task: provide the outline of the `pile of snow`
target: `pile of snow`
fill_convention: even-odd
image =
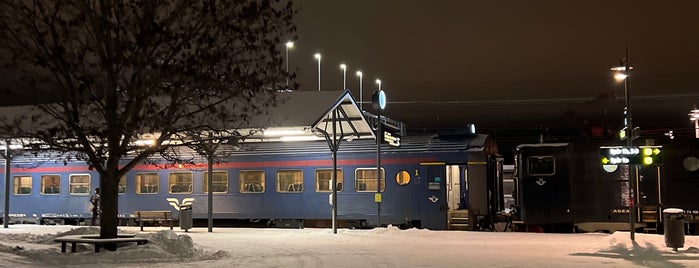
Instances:
[[[60,253],[59,243],[54,241],[55,238],[71,235],[82,235],[99,234],[99,227],[81,227],[53,234],[12,233],[1,235],[0,244],[0,258],[19,264],[65,265],[98,264],[138,264],[174,262],[178,263],[220,259],[228,255],[225,251],[210,252],[202,249],[195,245],[191,237],[184,235],[178,235],[171,230],[163,230],[153,233],[140,233],[135,236],[146,238],[150,241],[144,245],[137,245],[133,243],[120,247],[115,251],[102,250],[98,253],[94,253],[94,247],[90,244],[78,244],[76,253]]]

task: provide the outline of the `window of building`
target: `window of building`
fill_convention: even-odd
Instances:
[[[213,171],[212,188],[212,193],[228,193],[228,172],[224,171]],[[204,193],[208,193],[208,172],[203,172],[203,189]]]
[[[410,182],[411,178],[410,174],[406,171],[404,170],[397,173],[395,178],[398,185],[403,186],[407,185]]]
[[[135,179],[136,177],[136,194],[154,194],[158,193],[159,184],[159,180],[158,173],[137,173]]]
[[[240,171],[240,180],[239,191],[242,193],[260,193],[264,192],[265,182],[265,176],[264,171]]]
[[[61,183],[60,176],[58,175],[42,175],[41,178],[41,193],[43,194],[54,195],[60,194],[61,188]]]
[[[530,175],[550,176],[555,174],[555,158],[551,156],[532,156],[528,158],[529,162],[528,169]]]
[[[14,176],[13,179],[13,194],[18,195],[27,195],[31,194],[32,190],[32,178],[29,176]]]
[[[69,177],[69,194],[85,195],[89,195],[91,191],[91,182],[89,174],[71,174]]]
[[[303,172],[300,170],[278,170],[277,173],[277,192],[302,192],[304,187],[303,180]]]
[[[377,168],[360,168],[355,171],[355,190],[358,192],[377,192],[378,184]],[[381,167],[381,178],[382,176],[381,185],[381,192],[385,191],[385,170]]]
[[[316,192],[331,192],[332,190],[330,187],[333,174],[332,169],[318,169],[315,173],[316,188]],[[338,192],[341,192],[343,188],[343,173],[341,169],[337,169],[337,175],[336,188]]]
[[[170,193],[192,193],[193,177],[192,172],[175,172],[169,174],[169,183],[168,188]]]

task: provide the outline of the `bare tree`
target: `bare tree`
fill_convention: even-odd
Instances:
[[[100,174],[100,184],[102,195],[101,238],[111,238],[117,235],[117,187],[119,178],[150,155],[166,151],[172,138],[180,133],[202,129],[229,130],[238,126],[252,115],[262,113],[276,102],[275,92],[290,75],[285,72],[280,43],[296,33],[292,20],[295,13],[292,2],[281,0],[251,0],[241,1],[207,0],[125,0],[119,1],[57,0],[51,1],[29,0],[0,0],[0,75],[10,79],[13,92],[32,90],[39,102],[31,111],[1,119],[0,130],[7,136],[36,138],[53,149],[71,153],[73,158],[85,161]]]

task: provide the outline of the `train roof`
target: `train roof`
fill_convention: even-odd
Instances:
[[[528,147],[566,147],[570,145],[570,143],[538,143],[536,144],[521,144],[516,147],[516,149],[518,149]]]

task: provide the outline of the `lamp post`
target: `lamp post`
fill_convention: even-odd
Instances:
[[[690,121],[694,121],[695,133],[695,138],[699,139],[699,109],[696,108],[696,107],[692,110],[691,110],[689,115],[690,117]]]
[[[318,65],[318,91],[320,91],[321,81],[320,83],[321,77],[321,66],[320,68],[321,60],[321,55],[320,53],[316,53],[314,56],[315,59],[317,59]]]
[[[343,63],[344,64],[340,64],[340,68],[342,69],[343,73],[343,90],[346,90],[347,89],[346,84],[346,73],[347,65]]]
[[[625,98],[625,123],[626,131],[633,134],[627,136],[627,147],[633,147],[633,140],[635,137],[633,129],[632,112],[630,98],[630,72],[633,68],[629,66],[629,50],[626,46],[625,55],[621,62],[621,66],[612,68],[610,69],[617,72],[613,77],[618,81],[623,80],[624,84]],[[629,218],[630,238],[633,242],[635,239],[636,205],[636,194],[635,194],[637,185],[636,182],[635,173],[636,165],[629,165],[628,168],[627,173],[629,181]]]
[[[378,90],[373,94],[372,99],[372,103],[374,107],[377,111],[376,132],[377,152],[377,188],[375,196],[375,201],[377,204],[377,227],[381,227],[381,205],[382,199],[381,192],[382,188],[381,155],[381,143],[383,138],[381,112],[385,108],[386,104],[386,98],[385,94],[381,89],[381,80],[377,78],[376,82],[378,85]]]
[[[360,107],[360,111],[363,111],[363,88],[362,90],[363,84],[363,74],[361,71],[357,71],[356,74],[359,78],[359,86],[360,102],[359,100]]]
[[[289,81],[289,77],[288,79],[289,73],[289,50],[294,47],[294,42],[290,41],[289,41],[287,42],[286,43],[286,71],[287,75],[286,82],[287,89],[288,91]]]

